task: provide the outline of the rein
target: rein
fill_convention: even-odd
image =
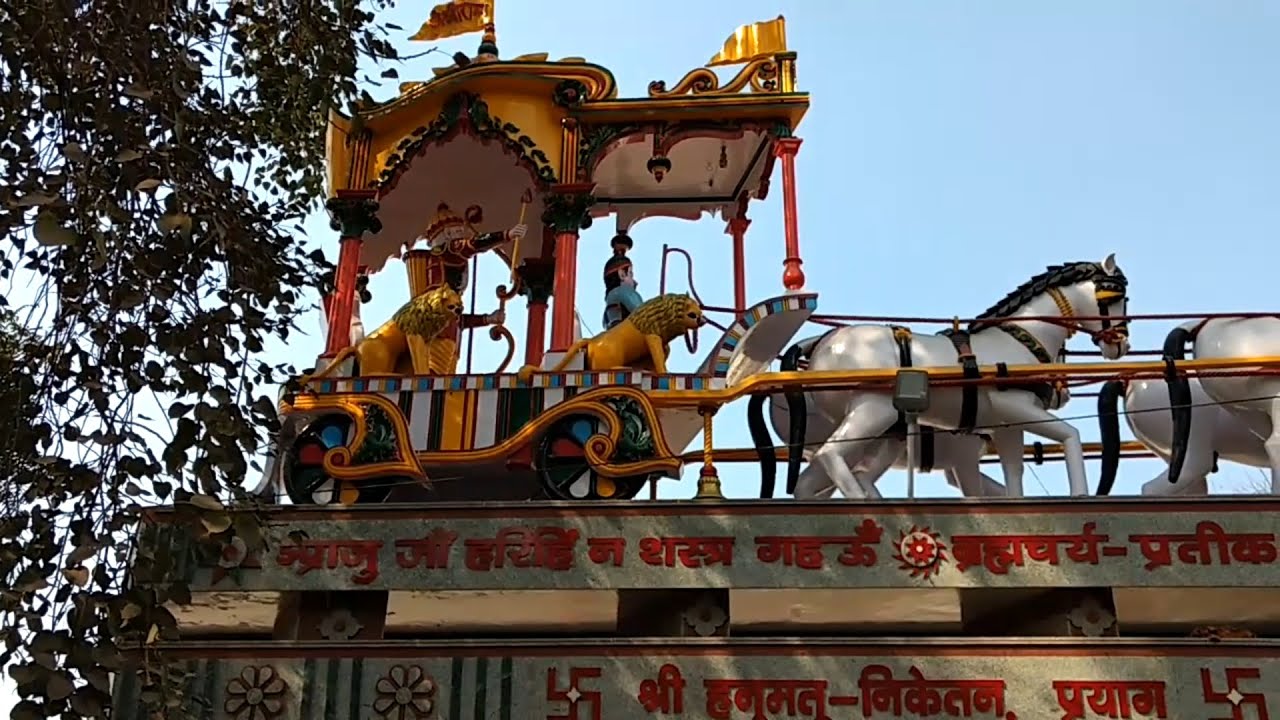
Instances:
[[[1058,326],[1066,330],[1068,340],[1078,332],[1086,334],[1097,344],[1115,344],[1128,337],[1128,319],[1123,317],[1114,323],[1109,311],[1112,304],[1125,298],[1126,284],[1122,277],[1097,274],[1088,280],[1095,284],[1094,296],[1099,315],[1092,317],[1078,316],[1066,294],[1058,287],[1049,287],[1045,291],[1060,313],[1060,317],[1042,316],[1023,318]],[[1010,317],[1003,322],[984,322],[981,318],[970,324],[970,332],[991,327],[997,327],[1009,334],[1030,350],[1044,363],[1054,362],[1045,348],[1032,333],[1010,322],[1018,318]],[[1101,329],[1093,330],[1082,324],[1088,320],[1097,320]]]
[[[684,249],[670,246],[664,243],[662,251],[660,270],[660,280],[659,295],[666,295],[666,280],[669,254],[675,253],[683,257],[686,262],[686,282],[689,294],[699,306],[705,315],[707,307],[696,290],[694,283],[693,260],[692,256]],[[683,337],[686,347],[690,354],[696,354],[698,347],[697,329],[686,330]]]

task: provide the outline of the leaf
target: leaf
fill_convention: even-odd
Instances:
[[[15,203],[17,207],[33,207],[46,205],[55,202],[58,196],[42,192],[33,192],[21,196]]]
[[[60,247],[74,244],[78,238],[77,233],[63,225],[52,213],[42,211],[37,218],[33,227],[33,236],[40,245],[47,247]]]
[[[135,186],[135,191],[140,192],[145,192],[152,191],[161,185],[161,180],[154,178],[149,178],[141,181]]]
[[[235,530],[235,536],[239,538],[245,543],[246,549],[251,551],[260,548],[264,542],[261,524],[255,516],[249,513],[241,512],[234,515],[233,522]]]
[[[146,645],[154,645],[159,636],[160,630],[158,625],[152,624],[149,630],[145,642]]]
[[[41,706],[30,700],[23,700],[12,708],[10,715],[11,720],[44,720],[48,717]]]
[[[77,587],[82,587],[86,586],[90,578],[90,573],[86,568],[80,567],[64,569],[62,573],[67,580]]]
[[[101,548],[95,543],[87,543],[82,545],[77,546],[68,556],[67,562],[72,565],[79,565],[96,554]]]
[[[115,158],[116,162],[123,163],[128,163],[140,159],[143,155],[139,152],[131,148],[127,148],[120,151]]]
[[[14,589],[20,592],[38,592],[49,587],[47,579],[41,576],[31,576],[25,580],[14,585]]]
[[[70,701],[71,708],[82,716],[87,717],[100,717],[104,716],[105,706],[101,691],[93,688],[86,688],[82,687],[75,692]]]
[[[225,509],[223,503],[216,498],[212,496],[204,494],[193,494],[189,501],[192,505],[199,509],[207,511],[221,511]]]
[[[69,161],[77,163],[83,163],[89,159],[83,148],[80,144],[73,142],[69,142],[64,145],[62,150],[63,154]]]
[[[50,674],[46,681],[46,692],[49,698],[56,701],[63,700],[71,696],[75,689],[72,681],[69,675],[64,672],[56,672]]]
[[[131,620],[141,615],[142,611],[142,606],[133,603],[125,605],[121,612],[121,618],[126,621]]]
[[[385,79],[396,79],[399,77],[398,73],[395,68],[388,68],[381,73],[380,76]]]
[[[218,534],[224,532],[232,526],[232,520],[229,514],[225,512],[208,512],[202,514],[200,518],[202,524],[210,534]]]
[[[18,684],[28,684],[36,681],[42,672],[38,665],[27,664],[21,665],[11,665],[8,670],[9,676]]]
[[[185,238],[189,238],[191,234],[193,223],[191,216],[184,213],[176,212],[163,214],[157,221],[157,227],[163,232],[167,233],[177,231]]]
[[[154,92],[140,83],[134,82],[125,89],[124,93],[128,96],[146,100],[154,96]]]

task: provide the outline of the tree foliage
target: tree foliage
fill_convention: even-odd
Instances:
[[[147,697],[167,717],[184,717],[183,703],[146,650],[175,631],[168,604],[190,599],[163,553],[129,556],[143,504],[177,502],[199,538],[254,535],[254,528],[229,521],[221,503],[240,488],[276,415],[269,390],[294,370],[257,359],[268,342],[288,339],[300,315],[314,305],[307,291],[331,266],[301,238],[300,220],[323,200],[324,132],[329,110],[355,102],[360,64],[396,56],[374,14],[389,0],[224,1],[0,0],[0,279],[14,320],[0,329],[4,445],[1,483],[12,500],[0,522],[0,658],[23,695],[13,717],[100,717],[109,703],[108,674],[147,656]]]

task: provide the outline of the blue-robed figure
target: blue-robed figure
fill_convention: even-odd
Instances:
[[[611,242],[614,253],[605,264],[604,273],[604,280],[606,291],[603,318],[603,325],[606,330],[620,323],[643,303],[643,299],[636,290],[637,284],[633,274],[632,264],[626,253],[632,246],[631,238],[621,232]]]

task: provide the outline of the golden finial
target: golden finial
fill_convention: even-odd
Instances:
[[[481,42],[478,49],[476,60],[480,62],[490,61],[494,61],[498,59],[498,48],[496,44],[496,33],[495,26],[491,18],[486,21],[484,28]]]

